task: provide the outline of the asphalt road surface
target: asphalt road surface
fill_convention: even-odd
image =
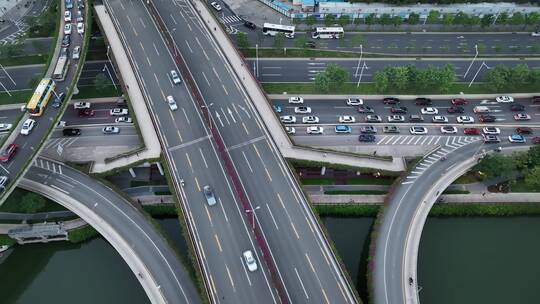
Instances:
[[[91,103],[91,108],[94,112],[94,116],[84,117],[79,116],[79,110],[74,108],[72,105],[68,106],[64,113],[61,120],[66,122],[66,126],[82,125],[105,124],[111,124],[116,125],[115,120],[121,116],[116,116],[110,115],[110,110],[119,107],[115,102],[111,102],[103,103]],[[125,117],[131,117],[129,114]],[[123,123],[118,124],[122,125]]]
[[[112,227],[131,248],[142,262],[148,271],[152,274],[153,280],[150,284],[157,284],[165,299],[170,303],[197,303],[201,301],[190,276],[179,260],[177,256],[151,223],[129,202],[106,186],[86,175],[65,165],[43,159],[37,158],[23,178],[46,185],[69,196],[95,213],[102,220]],[[140,275],[136,277],[141,281],[151,279]],[[114,244],[115,239],[107,239]],[[136,268],[131,270],[137,272]]]
[[[268,135],[261,128],[250,105],[239,90],[216,46],[208,38],[208,32],[204,30],[189,3],[181,1],[155,3],[162,18],[174,38],[209,109],[215,126],[221,134],[249,199],[256,218],[271,249],[271,253],[292,302],[317,302],[345,303],[349,301],[333,260],[300,192],[276,150],[269,145]],[[201,121],[200,114],[184,86],[173,86],[166,73],[175,67],[141,2],[135,1],[124,4],[118,1],[111,1],[111,15],[118,19],[118,24],[129,43],[139,75],[144,75],[144,87],[150,98],[150,103],[171,160],[172,175],[185,179],[186,185],[181,192],[191,217],[195,219],[196,240],[204,250],[203,265],[210,276],[212,297],[219,303],[274,303],[276,298],[260,255],[256,256],[262,271],[247,274],[240,257],[242,250],[251,249],[258,253],[246,224],[244,210],[240,209],[212,142],[208,140],[208,131]],[[218,199],[217,206],[207,207],[200,189],[204,184],[212,184]],[[178,111],[171,113],[162,99],[169,94],[173,95],[179,104]]]
[[[482,66],[482,62],[491,67],[501,64],[511,67],[520,64],[525,64],[532,68],[540,68],[540,59],[520,60],[519,58],[511,59],[477,59],[473,64],[467,74],[467,70],[472,61],[472,58],[464,59],[426,59],[418,60],[415,58],[400,59],[396,58],[391,59],[387,58],[380,59],[374,58],[364,58],[359,66],[358,59],[315,59],[305,58],[301,59],[289,58],[285,59],[281,58],[259,58],[259,80],[262,82],[313,82],[317,74],[321,72],[330,64],[336,64],[343,67],[349,74],[349,82],[357,83],[361,74],[361,82],[373,82],[373,78],[376,72],[381,70],[388,66],[398,66],[413,65],[419,68],[425,68],[431,66],[441,67],[447,64],[451,64],[455,66],[456,80],[470,82],[478,71],[478,74],[475,79],[476,82],[482,81],[488,70],[485,66]],[[249,63],[253,71],[256,64],[256,59],[248,59]]]

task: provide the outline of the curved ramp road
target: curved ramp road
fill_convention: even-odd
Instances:
[[[151,223],[131,203],[111,189],[88,176],[61,163],[56,162],[41,158],[37,158],[21,181],[20,186],[28,190],[39,193],[55,201],[74,212],[100,232],[119,253],[137,277],[152,303],[200,303],[200,298],[189,275],[173,251]]]

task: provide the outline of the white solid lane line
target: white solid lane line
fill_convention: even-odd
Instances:
[[[300,283],[305,295],[306,299],[309,299],[309,297],[302,281],[298,272],[297,268],[295,267],[294,269],[297,277]]]
[[[240,258],[240,262],[244,270],[244,272],[248,281],[250,287],[251,286],[252,286],[251,280],[250,280],[248,272],[245,266],[245,264],[241,256]]]

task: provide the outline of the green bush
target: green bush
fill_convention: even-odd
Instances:
[[[173,204],[161,204],[159,205],[145,205],[144,204],[143,209],[153,217],[155,218],[176,217],[178,217],[178,212],[175,205]]]
[[[431,210],[429,216],[441,217],[442,216],[509,216],[540,215],[540,205],[536,204],[517,203],[515,204],[479,204],[475,203],[459,204],[452,204],[445,203],[441,204],[435,204]]]
[[[315,205],[315,210],[321,217],[325,216],[346,217],[372,217],[376,216],[379,211],[381,207],[380,205],[362,204],[357,204],[353,205]]]
[[[69,231],[68,236],[70,242],[75,243],[81,243],[91,239],[95,237],[99,236],[99,234],[92,226],[88,225],[74,230]]]

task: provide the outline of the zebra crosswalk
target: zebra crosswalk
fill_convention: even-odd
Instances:
[[[238,23],[242,22],[242,19],[239,17],[235,15],[229,15],[231,16],[226,16],[220,17],[220,20],[225,24]]]
[[[415,135],[386,135],[380,137],[376,144],[377,145],[424,145],[428,146],[431,145],[453,145],[466,144],[480,139],[480,137],[470,136],[439,136],[441,135],[433,136],[427,135],[423,136]]]

